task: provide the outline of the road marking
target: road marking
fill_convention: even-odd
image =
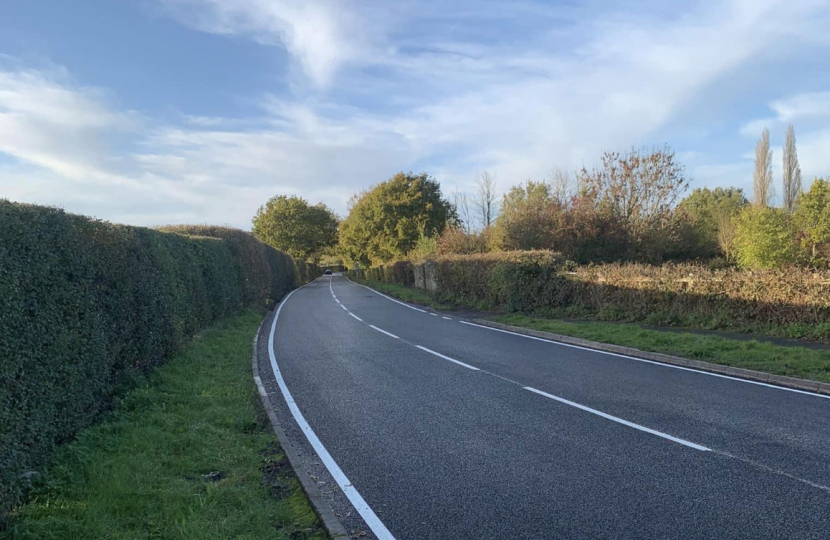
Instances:
[[[472,370],[479,371],[479,368],[472,366],[442,354],[419,345],[415,345],[416,348],[444,359],[457,364],[464,367]]]
[[[295,420],[311,445],[339,487],[355,508],[371,530],[379,540],[396,540],[392,534],[381,521],[343,472],[317,436],[302,414],[288,389],[277,364],[274,348],[274,340],[277,322],[282,308],[296,289],[285,297],[280,304],[274,317],[269,337],[268,349],[271,367],[283,396]]]
[[[814,392],[795,389],[762,382],[725,375],[682,366],[659,362],[627,355],[605,351],[537,337],[492,327],[482,325],[466,321],[459,320],[460,323],[512,335],[560,346],[572,348],[641,362],[663,367],[681,370],[735,381],[750,384],[812,396],[821,398],[830,399],[830,395],[825,395]]]
[[[375,326],[370,324],[369,326],[375,330],[396,339],[400,339],[399,337],[393,334]]]
[[[441,318],[448,320],[454,320],[450,317],[444,316]]]
[[[340,307],[344,310],[348,312],[348,310],[344,305],[340,304]]]
[[[427,313],[427,311],[423,309],[418,308],[397,300],[364,285],[356,283],[352,281],[347,277],[346,278],[349,282],[359,286],[367,289],[391,301],[413,310],[418,311],[423,313]]]
[[[428,313],[432,316],[436,316],[437,318],[438,314],[434,313]]]
[[[562,403],[604,418],[630,427],[680,444],[700,451],[711,451],[711,449],[649,428],[591,408],[556,396],[531,387],[523,387],[524,389]]]
[[[339,300],[335,298],[335,299],[337,303],[342,305],[340,301]]]
[[[357,320],[361,322],[363,322],[363,320],[359,317],[353,313],[349,312],[348,314]]]

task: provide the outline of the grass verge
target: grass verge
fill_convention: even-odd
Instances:
[[[150,374],[146,382],[128,393],[101,423],[81,433],[75,441],[59,449],[41,484],[33,489],[27,503],[15,509],[1,537],[12,539],[149,539],[153,538],[200,539],[318,539],[327,538],[294,476],[261,409],[251,374],[251,347],[261,316],[250,312],[226,321],[202,333],[181,353]]]
[[[447,311],[456,309],[455,305],[440,302],[423,290],[398,284],[392,284],[371,280],[365,280],[361,279],[356,281],[367,286],[406,302],[432,307],[434,309]]]
[[[633,324],[589,321],[571,322],[548,318],[532,317],[520,314],[507,314],[490,317],[493,321],[574,337],[672,355],[723,365],[830,383],[830,351],[817,350],[800,347],[779,345],[755,340],[745,340],[690,332],[650,330]],[[402,300],[445,310],[457,307],[439,302],[422,290],[395,284],[390,284],[369,280],[361,280],[361,283]]]
[[[631,324],[596,322],[568,322],[554,319],[536,318],[519,314],[498,315],[491,320],[503,323],[611,344],[633,347],[641,350],[667,354],[724,365],[825,382],[830,382],[830,351],[814,350],[800,347],[784,346],[753,340],[741,340],[684,332],[670,332],[645,329]]]

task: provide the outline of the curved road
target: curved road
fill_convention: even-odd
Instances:
[[[260,339],[261,374],[281,423],[301,455],[304,466],[318,484],[349,531],[383,539],[694,538],[830,538],[830,398],[569,346],[476,326],[464,320],[408,306],[340,277],[319,279],[291,294],[262,328],[269,339]]]

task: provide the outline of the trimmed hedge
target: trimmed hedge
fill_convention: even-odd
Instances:
[[[291,257],[263,244],[244,231],[215,227],[177,227],[168,229],[201,235],[197,237],[113,224],[66,213],[53,208],[16,204],[0,199],[0,296],[4,300],[0,318],[0,524],[11,506],[17,502],[34,472],[44,465],[55,445],[68,441],[94,421],[138,371],[158,365],[204,327],[247,308],[264,309],[300,282],[314,276],[314,266],[298,275]]]
[[[483,309],[497,309],[568,317],[667,325],[681,325],[763,332],[791,337],[814,339],[830,343],[830,273],[795,267],[778,270],[740,270],[732,268],[714,268],[697,264],[667,264],[659,266],[632,263],[579,266],[552,252],[533,251],[448,256],[426,261],[395,263],[367,270],[366,278],[424,288],[442,300]]]
[[[309,280],[309,272],[301,272],[293,266],[298,262],[288,255],[271,247],[256,239],[252,234],[236,229],[225,227],[202,225],[176,225],[161,227],[157,230],[193,236],[219,238],[225,241],[238,266],[239,287],[243,292],[243,299],[246,306],[266,306],[279,299],[296,286]]]

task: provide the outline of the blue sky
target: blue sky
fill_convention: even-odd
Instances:
[[[495,175],[500,191],[526,179],[544,179],[554,166],[567,170],[596,163],[602,151],[668,144],[677,150],[695,186],[751,186],[753,148],[763,126],[771,129],[776,177],[780,176],[780,148],[787,123],[794,123],[805,182],[830,171],[830,5],[825,0],[736,0],[680,2],[590,0],[586,2],[511,1],[237,0],[29,0],[0,3],[0,198],[51,205],[117,222],[146,225],[186,222],[228,224],[248,229],[255,209],[273,194],[297,194],[345,214],[348,197],[402,170],[427,171],[441,181],[445,193],[472,191],[476,174],[485,169]]]

